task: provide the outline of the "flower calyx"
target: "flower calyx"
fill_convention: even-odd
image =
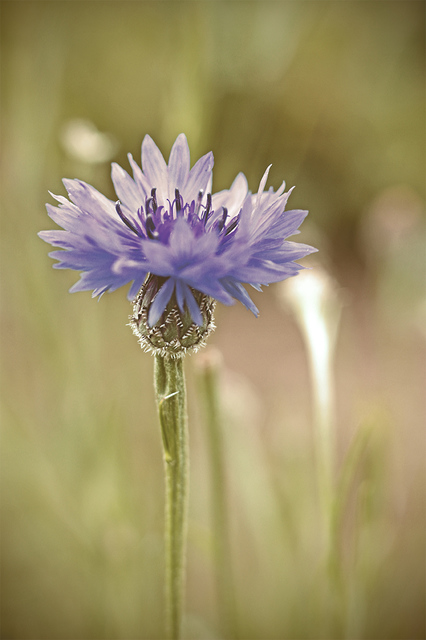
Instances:
[[[139,342],[144,350],[163,357],[168,355],[174,358],[184,357],[188,352],[195,352],[204,346],[207,338],[215,330],[214,317],[215,300],[199,291],[192,289],[192,293],[200,310],[203,322],[200,326],[194,322],[187,307],[181,313],[174,293],[157,323],[153,326],[149,326],[148,319],[150,307],[156,295],[166,280],[153,274],[149,274],[133,303],[133,313],[130,317],[130,325]]]

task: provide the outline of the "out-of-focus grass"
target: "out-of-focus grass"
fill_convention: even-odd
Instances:
[[[179,131],[187,133],[194,159],[212,148],[216,156],[215,189],[227,187],[240,169],[245,172],[254,191],[267,164],[272,162],[271,183],[297,183],[291,206],[312,209],[300,240],[321,246],[319,257],[344,287],[346,301],[337,351],[338,469],[359,426],[367,422],[373,432],[350,494],[341,540],[347,604],[346,627],[338,637],[405,640],[424,637],[424,344],[422,336],[423,207],[423,8],[420,2],[296,3],[2,2],[2,288],[3,564],[2,615],[5,639],[162,638],[162,570],[163,490],[161,449],[152,391],[152,359],[140,351],[126,323],[130,308],[123,291],[93,302],[88,294],[67,295],[76,274],[52,270],[46,247],[35,234],[50,225],[44,209],[48,189],[62,194],[61,176],[85,178],[112,197],[108,166],[78,165],[60,146],[61,127],[71,118],[86,117],[121,142],[116,159],[124,165],[127,150],[137,157],[142,136],[150,132],[166,154]],[[236,593],[242,638],[318,638],[323,627],[324,582],[318,537],[318,502],[313,464],[309,386],[302,341],[292,319],[281,311],[272,288],[256,297],[262,315],[258,321],[241,308],[218,308],[218,330],[211,340],[225,355],[223,394]],[[219,637],[212,578],[208,493],[208,452],[188,359],[192,472],[188,560],[187,636],[195,638]]]

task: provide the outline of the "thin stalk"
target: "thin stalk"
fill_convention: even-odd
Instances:
[[[342,526],[344,514],[349,499],[349,495],[361,463],[363,457],[368,447],[373,430],[372,426],[369,422],[360,426],[354,438],[346,455],[342,468],[336,492],[333,508],[332,531],[332,536],[333,546],[338,547],[340,531]]]
[[[339,580],[339,570],[340,560],[339,549],[333,538],[333,526],[335,495],[334,475],[335,453],[334,392],[334,381],[332,373],[332,349],[320,349],[328,344],[325,324],[320,322],[321,318],[318,318],[316,332],[322,339],[319,345],[313,343],[312,336],[308,336],[311,340],[310,347],[308,352],[310,363],[314,417],[314,438],[316,458],[318,488],[321,511],[323,544],[325,567],[327,577],[326,588],[323,592],[325,608],[324,612],[323,631],[329,637],[340,637],[345,609],[343,594]]]
[[[222,624],[222,632],[226,638],[237,638],[237,619],[231,560],[231,554],[229,534],[229,522],[226,496],[225,469],[225,459],[223,441],[223,433],[220,412],[220,404],[218,390],[218,372],[219,364],[215,351],[211,350],[204,355],[199,364],[201,373],[200,380],[205,411],[205,417],[210,466],[210,474],[213,540],[213,548],[216,576],[216,583],[219,613]]]
[[[178,640],[181,636],[183,605],[184,601],[186,546],[188,490],[189,460],[185,380],[183,366],[183,359],[156,355],[155,360],[154,375],[156,396],[163,443],[166,495],[165,524],[166,605],[166,627],[167,637],[171,640]]]

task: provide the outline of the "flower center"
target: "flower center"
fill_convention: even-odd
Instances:
[[[137,212],[136,220],[131,220],[124,214],[120,201],[116,202],[116,212],[124,224],[134,233],[143,239],[158,240],[166,244],[177,219],[182,218],[189,224],[196,236],[212,232],[222,236],[222,244],[234,234],[238,226],[240,213],[227,223],[229,216],[227,207],[222,207],[221,215],[212,209],[212,197],[210,193],[207,194],[205,204],[202,203],[203,197],[203,191],[199,191],[197,199],[185,204],[178,188],[175,189],[175,197],[173,201],[167,200],[169,206],[158,205],[156,194],[156,188],[152,188],[150,197],[145,198],[145,205],[140,207]]]

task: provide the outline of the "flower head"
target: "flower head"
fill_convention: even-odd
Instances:
[[[83,272],[80,279],[69,291],[92,290],[92,296],[99,296],[131,282],[128,298],[133,300],[149,277],[147,320],[148,327],[156,326],[171,303],[182,314],[188,314],[193,324],[200,327],[206,324],[199,293],[228,305],[238,299],[257,316],[258,311],[242,284],[249,284],[256,289],[297,274],[303,267],[294,261],[314,251],[313,247],[285,240],[296,233],[307,212],[300,210],[284,211],[291,190],[285,193],[285,184],[277,191],[264,191],[269,169],[264,174],[256,195],[249,193],[246,177],[240,172],[229,189],[211,195],[213,156],[211,152],[199,159],[191,170],[189,149],[185,134],[180,134],[173,145],[168,164],[151,138],[146,136],[142,144],[142,170],[129,154],[133,178],[117,164],[112,163],[112,179],[118,199],[115,203],[81,180],[63,180],[69,198],[54,196],[60,206],[46,205],[49,215],[64,230],[44,231],[39,234],[42,239],[65,251],[54,250],[49,255],[58,260],[55,268],[68,268]]]

